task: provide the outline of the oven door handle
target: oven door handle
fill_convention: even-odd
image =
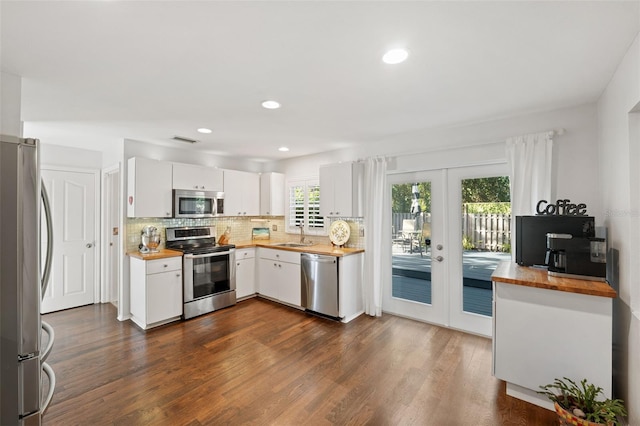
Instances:
[[[184,258],[194,259],[211,257],[228,255],[232,252],[230,251],[225,251],[221,252],[218,252],[202,254],[197,255],[191,254],[184,254]]]

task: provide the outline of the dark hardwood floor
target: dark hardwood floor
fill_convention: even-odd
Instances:
[[[45,315],[44,319],[55,328],[56,342],[48,361],[56,372],[58,382],[52,403],[44,416],[43,425],[203,425],[208,424],[305,425],[547,425],[558,424],[554,413],[505,395],[505,384],[491,376],[491,340],[389,315],[376,319],[364,315],[346,325],[319,318],[260,299],[250,299],[228,309],[143,332],[129,321],[117,322],[115,308],[110,305],[93,305]]]

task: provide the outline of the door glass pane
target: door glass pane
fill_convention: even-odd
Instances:
[[[491,274],[499,262],[510,259],[511,245],[511,208],[508,176],[467,179],[461,181],[462,197],[462,231],[463,275],[463,311],[492,317],[492,293]]]
[[[432,303],[430,246],[431,238],[431,182],[417,182],[392,185],[392,297],[428,304]]]

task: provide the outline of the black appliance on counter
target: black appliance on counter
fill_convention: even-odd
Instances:
[[[606,273],[606,243],[604,238],[589,238],[575,237],[570,234],[561,234],[549,233],[547,236],[547,252],[546,259],[548,266],[548,274],[552,276],[558,276],[583,279],[597,281],[605,281]]]
[[[183,318],[187,319],[236,304],[236,280],[235,245],[220,245],[216,243],[215,227],[178,227],[180,228],[166,228],[166,239],[165,248],[183,251]]]
[[[547,266],[546,260],[547,246],[547,233],[564,234],[569,234],[576,238],[591,238],[595,237],[595,222],[594,217],[588,216],[538,215],[540,216],[516,216],[516,261],[519,265],[526,266]]]

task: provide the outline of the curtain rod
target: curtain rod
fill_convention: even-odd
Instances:
[[[551,133],[551,136],[559,136],[564,135],[565,131],[565,129],[563,128],[558,128],[552,130],[548,132]]]
[[[506,139],[488,141],[480,143],[455,146],[441,146],[426,150],[405,152],[391,156],[387,155],[381,155],[378,157],[384,157],[388,161],[399,157],[424,153],[429,152],[434,152],[458,149],[462,149],[486,146],[500,144],[504,143]],[[526,133],[527,134],[547,133],[550,137],[564,135],[566,132],[565,128],[557,128],[546,131]],[[354,161],[357,162],[363,162],[367,158],[359,158]]]

